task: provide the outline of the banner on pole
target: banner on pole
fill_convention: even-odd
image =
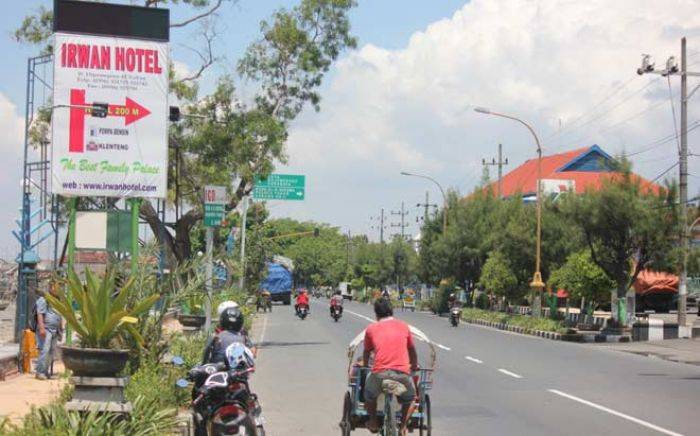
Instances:
[[[54,63],[54,106],[52,118],[52,193],[70,196],[96,196],[165,198],[167,190],[168,65],[169,61],[168,44],[164,42],[123,38],[56,33]],[[100,107],[103,113],[99,114],[95,107]]]

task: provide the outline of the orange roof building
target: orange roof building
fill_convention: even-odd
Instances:
[[[597,145],[574,150],[558,154],[542,157],[542,189],[545,194],[557,194],[571,190],[576,193],[582,193],[589,188],[596,189],[600,187],[603,181],[619,174],[615,169],[615,160]],[[525,199],[534,200],[536,196],[537,176],[537,168],[538,160],[534,158],[527,161],[512,171],[503,176],[501,183],[502,196],[507,197],[520,194]],[[642,185],[654,191],[658,191],[659,186],[637,175],[633,175]],[[495,192],[497,188],[497,181],[489,186]]]

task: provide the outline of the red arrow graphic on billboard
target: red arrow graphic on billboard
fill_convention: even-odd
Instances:
[[[90,109],[85,107],[92,104],[85,101],[85,89],[71,89],[70,96],[70,105],[80,107],[70,107],[69,135],[69,151],[81,153],[84,151],[85,134],[85,117],[90,115]],[[124,105],[108,104],[108,116],[124,117],[125,127],[147,116],[152,112],[128,97],[126,97]]]
[[[108,105],[108,116],[121,116],[125,118],[125,125],[128,125],[150,114],[148,110],[128,97],[126,96],[125,105]]]

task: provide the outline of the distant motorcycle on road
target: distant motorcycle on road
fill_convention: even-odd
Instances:
[[[309,312],[309,306],[305,304],[300,304],[297,309],[297,311],[296,315],[302,320],[303,320],[308,316]]]
[[[461,316],[461,308],[456,306],[451,308],[450,313],[450,322],[453,327],[457,327],[459,323]]]
[[[339,320],[342,316],[342,307],[338,305],[335,305],[331,307],[331,315],[335,322],[338,322]]]

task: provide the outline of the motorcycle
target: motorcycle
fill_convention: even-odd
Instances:
[[[335,305],[331,307],[331,315],[335,322],[338,322],[342,315],[342,307],[339,305]]]
[[[459,323],[461,315],[461,308],[457,307],[453,307],[450,312],[450,322],[453,327],[457,327]]]
[[[309,313],[309,309],[308,305],[304,304],[303,304],[298,307],[297,311],[297,315],[300,319],[304,320],[308,315]]]
[[[261,408],[256,395],[250,391],[248,384],[248,375],[253,372],[255,368],[250,368],[243,370],[228,370],[225,363],[213,363],[194,366],[188,373],[186,379],[181,379],[176,382],[177,387],[186,388],[192,385],[192,401],[191,406],[194,416],[194,436],[221,435],[234,435],[261,436],[265,435],[261,413]],[[174,357],[173,364],[182,364],[182,358]]]
[[[264,312],[272,311],[272,306],[271,297],[268,295],[261,295],[257,297],[256,306],[256,312],[257,312],[262,308]]]

